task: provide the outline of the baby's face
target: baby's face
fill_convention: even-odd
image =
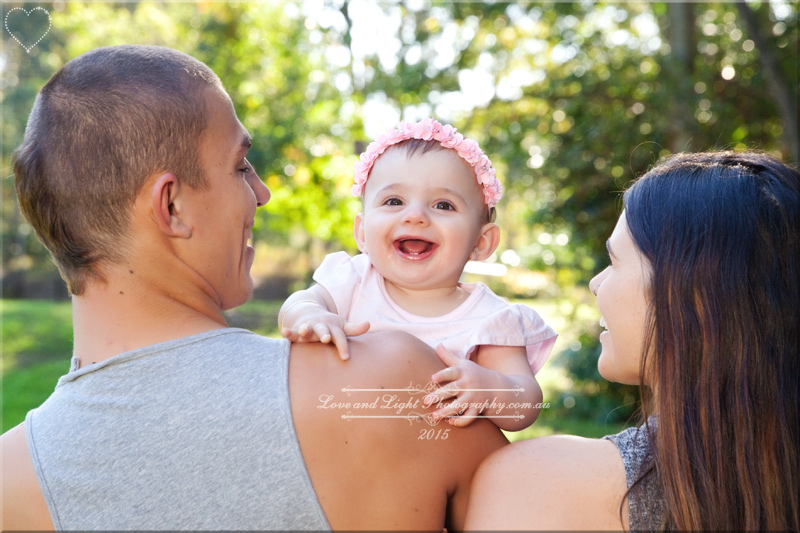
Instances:
[[[436,150],[408,157],[405,149],[391,148],[375,161],[364,194],[364,211],[356,219],[356,239],[362,252],[369,254],[372,264],[386,280],[401,287],[411,289],[428,289],[455,286],[477,242],[485,222],[486,212],[482,191],[472,167],[451,150]]]

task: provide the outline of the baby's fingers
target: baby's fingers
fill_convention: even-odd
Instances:
[[[449,367],[435,373],[431,377],[432,381],[434,381],[438,383],[455,381],[461,377],[462,373],[458,367],[452,366],[454,367]]]
[[[337,328],[332,331],[332,340],[334,344],[337,348],[339,355],[342,360],[348,360],[350,357],[348,346],[347,336],[343,330]]]
[[[313,328],[313,334],[318,338],[320,342],[325,343],[331,343],[332,337],[328,326],[322,323],[317,323]]]
[[[298,340],[308,342],[315,341],[319,340],[315,333],[314,328],[311,324],[307,323],[302,323],[296,328]]]
[[[472,423],[479,414],[477,407],[469,407],[466,411],[459,415],[451,417],[448,421],[450,424],[456,427],[465,427]]]
[[[452,420],[454,417],[458,417],[466,414],[471,408],[469,404],[462,399],[461,401],[456,397],[453,401],[445,405],[433,413],[434,417],[440,420],[443,419],[448,419]]]
[[[423,401],[425,405],[429,405],[441,402],[450,398],[456,397],[458,392],[457,387],[452,386],[452,384],[449,384],[436,390],[436,391],[429,394],[424,397]]]
[[[285,338],[291,342],[314,342],[319,341],[310,329],[303,330],[299,328],[295,329],[283,328],[281,332],[284,338]],[[312,333],[310,336],[309,332]]]
[[[358,336],[363,334],[367,332],[370,327],[370,323],[367,321],[360,323],[346,323],[344,327],[344,334],[347,336]]]

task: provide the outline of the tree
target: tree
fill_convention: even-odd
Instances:
[[[494,162],[508,191],[498,214],[505,236],[500,250],[512,249],[527,268],[547,273],[554,282],[547,288],[553,295],[587,279],[605,261],[603,244],[618,214],[618,191],[660,157],[677,149],[758,148],[797,158],[797,5],[789,2],[718,4],[543,2],[418,4],[414,2],[382,4],[362,0],[304,1],[295,2],[187,3],[55,3],[52,30],[28,53],[10,41],[4,49],[3,164],[8,169],[11,149],[19,142],[36,91],[63,62],[93,47],[126,42],[170,45],[209,63],[225,81],[240,117],[256,138],[250,159],[274,193],[270,208],[258,214],[256,239],[294,248],[310,270],[327,250],[339,247],[354,251],[351,224],[359,203],[349,195],[353,164],[368,139],[399,118],[416,119],[432,114],[478,140]],[[8,270],[31,267],[52,271],[52,266],[14,209],[12,180],[3,181],[3,266]],[[528,294],[525,286],[508,286],[509,294]]]

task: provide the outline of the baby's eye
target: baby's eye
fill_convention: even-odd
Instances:
[[[403,205],[403,203],[399,198],[393,197],[391,197],[384,200],[383,205],[392,206],[399,206]]]
[[[435,209],[448,210],[455,210],[455,206],[451,203],[447,201],[439,201],[434,205]]]

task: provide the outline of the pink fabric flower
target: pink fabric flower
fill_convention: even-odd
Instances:
[[[440,143],[443,147],[455,150],[458,155],[472,166],[475,170],[478,183],[482,185],[485,203],[490,207],[494,207],[502,196],[502,187],[496,177],[496,173],[489,159],[480,148],[476,141],[464,137],[451,125],[444,125],[431,118],[426,118],[417,123],[400,122],[394,130],[380,136],[368,145],[366,150],[355,165],[355,183],[350,190],[355,197],[362,195],[372,167],[377,159],[388,147],[409,139],[434,140]]]
[[[457,150],[460,144],[464,140],[464,136],[454,130],[452,134],[445,140],[439,143],[446,148],[456,149]]]

